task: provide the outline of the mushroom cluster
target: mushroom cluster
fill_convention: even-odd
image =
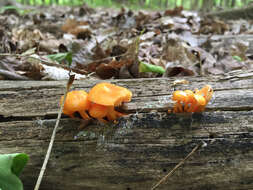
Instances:
[[[83,119],[89,119],[94,118],[102,122],[113,121],[120,117],[126,114],[119,112],[115,110],[115,107],[120,106],[122,103],[131,101],[132,93],[131,91],[125,88],[112,84],[105,82],[96,85],[91,89],[89,93],[85,92],[84,90],[80,90],[72,91],[67,94],[66,99],[63,110],[63,113],[73,118],[75,113],[78,112]],[[200,112],[204,111],[206,106],[211,99],[213,94],[213,90],[210,85],[206,85],[200,90],[196,89],[194,92],[190,90],[179,91],[175,91],[172,96],[172,100],[175,101],[175,106],[174,104],[173,109],[168,111],[170,114],[171,110],[173,113],[190,112]],[[63,101],[63,97],[61,97],[61,105]]]
[[[213,90],[211,86],[210,85],[206,85],[201,89],[200,90],[196,89],[195,92],[191,91],[192,90],[176,91],[174,92],[172,98],[173,101],[175,101],[175,104],[172,111],[174,112],[172,113],[191,112],[200,112],[204,111],[206,106],[211,99],[213,94]]]
[[[89,93],[82,90],[76,91],[72,91],[68,93],[66,99],[63,110],[63,113],[71,117],[74,117],[74,113],[77,112],[80,114],[83,119],[90,119],[90,117],[95,118],[102,122],[113,121],[125,114],[119,112],[115,110],[115,107],[120,106],[123,102],[127,102],[131,101],[132,93],[131,91],[125,88],[112,84],[104,82],[96,85],[91,89]],[[61,102],[61,104],[63,100],[63,96]]]

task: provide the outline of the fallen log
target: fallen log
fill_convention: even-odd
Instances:
[[[117,124],[100,125],[94,122],[84,127],[84,121],[77,119],[63,118],[60,123],[52,153],[40,189],[52,189],[57,190],[74,189],[121,189],[136,190],[149,189],[163,177],[197,145],[204,142],[205,146],[197,152],[163,184],[157,189],[214,189],[218,190],[229,189],[253,189],[253,116],[253,71],[248,72],[237,72],[221,77],[208,77],[184,78],[189,81],[189,85],[173,85],[175,78],[151,79],[117,80],[110,81],[128,88],[134,93],[132,102],[124,105],[121,109],[131,114],[119,120]],[[63,94],[66,81],[0,81],[0,153],[8,153],[23,152],[29,154],[30,160],[22,175],[22,179],[26,190],[33,189],[45,156],[51,134],[56,120],[59,98]],[[204,113],[186,114],[167,114],[166,110],[172,107],[171,94],[174,90],[200,88],[206,84],[210,84],[214,89],[214,97]],[[73,88],[88,90],[99,81],[93,80],[74,81]]]
[[[233,9],[231,10],[227,10],[215,12],[204,14],[204,16],[209,17],[220,17],[220,18],[229,20],[230,19],[250,19],[248,20],[253,19],[253,6],[251,5],[244,8]]]

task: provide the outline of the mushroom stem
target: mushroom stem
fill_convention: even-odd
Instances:
[[[80,114],[83,119],[88,119],[86,120],[90,119],[90,118],[86,112],[84,111],[79,111]]]

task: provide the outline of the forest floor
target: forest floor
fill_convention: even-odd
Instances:
[[[69,69],[77,73],[76,78],[94,77],[103,79],[120,78],[135,78],[185,76],[200,76],[220,75],[235,70],[247,70],[253,68],[253,20],[223,20],[216,18],[199,16],[197,12],[186,11],[181,7],[160,12],[156,11],[133,11],[122,8],[121,10],[105,9],[94,9],[84,5],[79,7],[64,7],[60,6],[44,7],[30,7],[10,8],[2,9],[0,16],[0,32],[1,46],[0,79],[29,80],[58,80],[67,79]]]

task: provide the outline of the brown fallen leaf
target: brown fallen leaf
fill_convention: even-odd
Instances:
[[[194,72],[192,70],[181,67],[167,67],[165,73],[164,72],[163,77],[168,77],[183,76],[193,76],[194,74]]]
[[[183,9],[183,7],[181,6],[177,7],[173,8],[175,9],[169,9],[164,12],[164,16],[180,16]]]

